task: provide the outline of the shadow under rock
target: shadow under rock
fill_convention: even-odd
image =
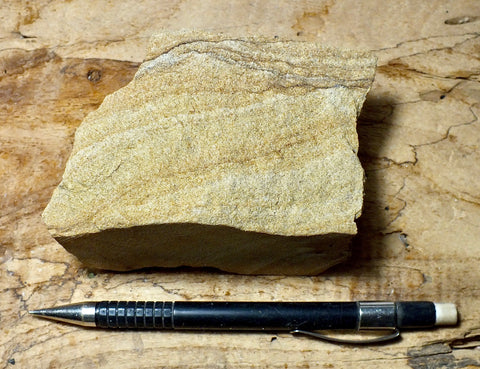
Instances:
[[[88,267],[120,271],[126,271],[158,266],[169,268],[186,266],[199,267],[213,267],[229,272],[245,274],[296,275],[315,275],[348,258],[350,235],[333,233],[319,236],[283,236],[240,230],[234,227],[189,223],[174,223],[110,229],[77,237],[61,237],[56,240]]]
[[[383,158],[381,153],[389,135],[394,117],[395,107],[392,99],[385,97],[368,95],[358,119],[357,128],[359,140],[359,151],[358,155],[364,169],[366,178],[364,193],[364,203],[361,217],[357,221],[358,233],[353,239],[351,247],[351,258],[346,262],[330,269],[326,274],[331,275],[354,275],[367,273],[371,275],[379,274],[374,265],[375,260],[381,253],[381,243],[384,236],[382,232],[389,221],[388,213],[389,209],[382,199],[381,194],[385,192],[386,183],[383,170],[389,163]]]

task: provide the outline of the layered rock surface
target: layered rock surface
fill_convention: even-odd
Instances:
[[[67,249],[87,265],[114,270],[128,270],[145,267],[207,266],[240,273],[316,274],[341,261],[348,255],[348,241],[356,232],[355,220],[361,213],[363,194],[363,171],[356,154],[358,147],[356,120],[374,77],[375,59],[371,54],[326,48],[314,43],[257,38],[240,38],[196,32],[162,33],[153,38],[148,58],[141,66],[131,84],[106,97],[98,110],[88,115],[76,132],[74,147],[61,182],[44,212],[43,218],[53,236]]]

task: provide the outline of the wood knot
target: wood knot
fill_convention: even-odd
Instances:
[[[91,82],[95,83],[99,81],[101,79],[102,75],[102,71],[97,69],[90,69],[87,74],[87,79]]]

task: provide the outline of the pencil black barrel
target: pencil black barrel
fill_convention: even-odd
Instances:
[[[280,330],[289,331],[293,330],[356,329],[358,325],[358,304],[354,302],[164,302],[140,301],[136,302],[116,301],[96,303],[96,326],[106,328],[140,328],[163,329],[208,330]]]
[[[335,329],[355,329],[358,324],[358,309],[356,303],[324,303],[252,302],[176,302],[174,312],[175,329],[217,329],[240,330],[293,330],[297,329],[306,330]]]

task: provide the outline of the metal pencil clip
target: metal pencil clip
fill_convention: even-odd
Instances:
[[[333,337],[323,334],[316,332],[307,331],[301,330],[294,330],[289,333],[293,334],[300,334],[312,337],[326,341],[336,343],[348,344],[357,345],[372,344],[384,342],[396,339],[396,338],[400,337],[400,332],[396,327],[392,332],[379,337],[368,339],[361,340],[351,339],[353,340]]]

